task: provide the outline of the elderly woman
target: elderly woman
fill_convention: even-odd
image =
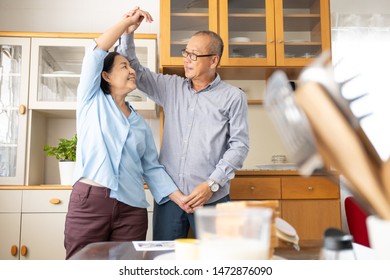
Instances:
[[[127,14],[118,22],[98,38],[87,52],[84,59],[77,96],[77,130],[78,140],[75,179],[70,199],[65,228],[65,237],[66,259],[91,242],[145,240],[148,225],[147,210],[148,204],[145,197],[144,180],[150,189],[156,202],[161,204],[171,200],[184,209],[183,201],[184,197],[158,160],[158,156],[151,131],[142,117],[125,100],[128,93],[136,89],[136,75],[127,59],[115,52],[108,52],[122,34],[134,30],[145,19],[150,22],[152,18],[147,12],[136,9]]]

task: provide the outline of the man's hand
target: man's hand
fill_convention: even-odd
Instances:
[[[126,20],[130,19],[131,21],[131,25],[127,28],[125,32],[126,34],[130,34],[134,32],[137,29],[144,19],[148,22],[151,23],[153,20],[152,16],[146,11],[142,10],[141,10],[138,6],[131,10],[125,14],[124,14],[123,18]]]
[[[188,207],[193,208],[191,209],[195,210],[200,207],[207,203],[210,198],[211,198],[213,193],[210,188],[207,182],[206,181],[196,186],[196,187],[192,192],[191,194],[187,196],[185,202],[184,200],[184,204]]]
[[[169,198],[174,202],[183,210],[188,213],[192,213],[195,211],[192,208],[184,204],[185,199],[186,201],[187,196],[186,196],[179,190],[177,190],[169,195]]]

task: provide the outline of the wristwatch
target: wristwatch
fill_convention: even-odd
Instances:
[[[210,179],[207,179],[208,186],[209,186],[212,192],[216,192],[218,191],[220,186],[219,185],[218,183],[217,183],[213,180],[209,178]]]

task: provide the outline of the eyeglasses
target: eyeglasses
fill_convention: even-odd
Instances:
[[[187,51],[184,48],[182,51],[181,49],[182,56],[185,58],[189,57],[192,61],[197,61],[197,58],[200,57],[208,57],[217,55],[215,54],[210,54],[198,55],[194,53],[191,53]]]

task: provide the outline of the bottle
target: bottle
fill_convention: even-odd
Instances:
[[[325,231],[324,236],[323,247],[321,253],[320,259],[325,260],[356,260],[356,256],[352,246],[353,238],[351,235],[345,233],[340,230],[334,228],[330,228]]]

